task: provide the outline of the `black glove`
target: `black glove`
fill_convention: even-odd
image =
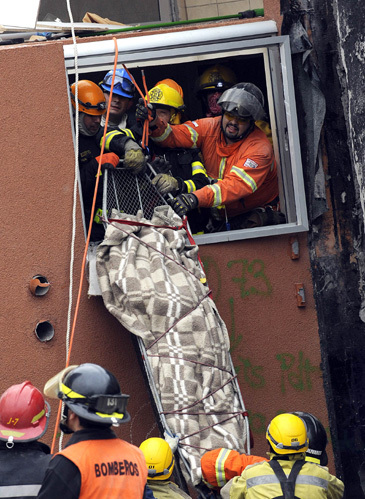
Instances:
[[[151,165],[157,174],[160,173],[170,173],[172,166],[169,161],[168,161],[164,158],[160,156],[157,156],[151,163]]]
[[[136,117],[137,121],[145,121],[147,118],[149,121],[153,121],[156,117],[156,110],[153,104],[150,103],[145,106],[144,99],[140,98],[136,107]]]
[[[197,198],[194,194],[190,193],[180,195],[174,198],[167,201],[177,214],[181,217],[185,216],[187,212],[197,208],[199,203]]]

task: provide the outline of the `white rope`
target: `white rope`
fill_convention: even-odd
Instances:
[[[70,252],[69,292],[69,301],[67,319],[66,342],[66,362],[68,357],[69,351],[71,325],[72,313],[73,277],[74,267],[75,247],[76,225],[77,202],[78,184],[78,166],[79,144],[79,114],[78,91],[78,57],[77,44],[75,34],[73,17],[70,4],[70,0],[66,0],[70,21],[74,52],[75,68],[75,150],[74,158],[75,164],[74,173],[73,205],[72,214],[72,234]],[[62,451],[62,446],[64,433],[61,431],[59,442],[59,451]],[[64,403],[62,403],[62,414],[64,409]]]

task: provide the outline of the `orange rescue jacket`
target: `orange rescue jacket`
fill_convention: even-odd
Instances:
[[[151,133],[151,137],[155,142],[164,147],[170,147],[201,148],[207,173],[213,179],[218,179],[216,183],[204,187],[194,192],[198,199],[200,207],[214,207],[225,204],[228,216],[234,216],[268,204],[278,196],[277,167],[272,146],[265,134],[255,126],[253,131],[243,140],[227,145],[221,130],[221,117],[214,117],[185,122],[181,125],[170,126],[157,119],[155,128]]]
[[[76,443],[67,447],[59,453],[71,461],[79,468],[81,476],[81,482],[80,499],[111,499],[115,498],[142,499],[147,481],[147,468],[144,456],[138,448],[120,439],[108,439],[106,440],[89,440]]]
[[[265,458],[253,455],[241,454],[234,450],[223,448],[219,448],[206,452],[201,459],[201,464],[203,480],[210,488],[218,489],[222,487],[230,480],[234,477],[241,475],[242,471],[249,465],[268,460]]]

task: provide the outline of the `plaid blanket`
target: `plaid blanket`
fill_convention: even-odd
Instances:
[[[209,296],[209,290],[197,258],[198,247],[187,242],[185,229],[173,230],[170,226],[181,226],[181,220],[168,205],[156,208],[152,220],[144,220],[139,213],[137,217],[113,212],[112,217],[149,224],[148,226],[128,225],[115,222],[108,226],[104,240],[98,247],[96,264],[100,287],[106,308],[116,317],[125,328],[142,339],[147,352],[147,360],[162,407],[168,429],[174,434],[180,435],[179,450],[187,467],[185,473],[195,486],[201,481],[200,457],[207,450],[220,447],[234,448],[244,453],[246,441],[246,429],[239,397],[231,381],[234,374],[229,352],[229,339],[226,327],[213,301]]]

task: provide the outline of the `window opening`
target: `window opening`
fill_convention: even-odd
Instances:
[[[226,40],[222,34],[220,43],[212,43],[208,36],[200,33],[201,41],[197,42],[190,38],[187,32],[181,32],[179,40],[174,43],[167,39],[165,44],[160,43],[162,35],[145,35],[143,40],[127,38],[119,41],[127,45],[120,55],[120,66],[125,63],[142,89],[141,69],[144,69],[149,89],[164,78],[172,78],[183,87],[188,119],[195,119],[203,117],[202,105],[197,96],[194,86],[197,79],[207,67],[219,63],[233,69],[237,76],[238,81],[252,82],[262,90],[265,98],[265,108],[272,133],[273,147],[278,166],[279,191],[281,208],[286,216],[286,223],[278,225],[236,230],[199,235],[194,238],[198,244],[203,244],[298,232],[308,230],[308,225],[304,190],[291,68],[290,46],[288,37],[250,38],[243,40],[225,33]],[[108,50],[103,51],[99,41],[90,43],[79,45],[79,79],[89,79],[97,83],[101,81],[105,74],[110,68]],[[65,57],[70,85],[74,80],[74,70],[70,56],[65,46]],[[83,45],[90,46],[82,52]],[[211,29],[197,31],[207,32]]]

